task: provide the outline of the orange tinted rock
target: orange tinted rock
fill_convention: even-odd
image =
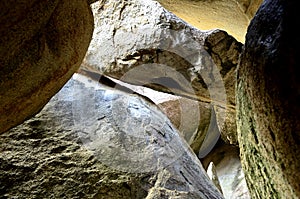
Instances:
[[[66,1],[62,0],[50,1],[48,0],[38,1],[19,0],[13,4],[8,3],[8,1],[1,2],[1,8],[5,11],[0,17],[1,24],[0,29],[0,133],[1,133],[21,123],[26,119],[37,113],[49,100],[66,82],[79,67],[90,42],[93,30],[93,17],[89,5],[85,0],[75,1]]]

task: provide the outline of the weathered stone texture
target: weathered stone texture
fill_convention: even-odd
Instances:
[[[5,0],[0,2],[1,12],[0,19],[1,23],[0,30],[0,133],[1,133],[31,117],[39,111],[49,100],[67,81],[71,76],[79,67],[86,52],[92,36],[93,28],[93,18],[91,10],[86,0],[71,1],[61,0],[47,1],[49,0],[36,1],[20,0],[12,2]]]
[[[241,43],[237,42],[234,38],[229,36],[226,32],[222,31],[215,31],[210,34],[208,34],[205,40],[204,45],[208,53],[212,58],[214,62],[218,68],[221,75],[226,92],[226,103],[227,101],[226,114],[225,119],[223,125],[217,125],[219,126],[222,139],[226,142],[234,145],[238,145],[237,135],[236,130],[236,122],[234,118],[236,114],[235,105],[235,94],[236,72],[236,67],[238,63],[240,53],[242,49]]]
[[[160,4],[155,1],[140,0],[136,1],[117,1],[107,0],[104,5],[97,3],[92,5],[96,25],[92,41],[82,65],[83,68],[88,68],[109,76],[131,84],[146,86],[156,90],[195,100],[207,105],[199,105],[200,110],[208,106],[208,110],[202,110],[203,113],[210,112],[212,114],[202,114],[211,118],[202,118],[209,121],[214,120],[212,117],[216,114],[216,123],[208,122],[208,124],[217,125],[224,140],[232,144],[237,144],[235,113],[235,72],[242,45],[224,31],[219,30],[201,31],[191,26],[163,8]],[[207,146],[213,146],[220,133],[208,133]],[[205,133],[203,124],[193,137],[205,138]],[[197,141],[200,146],[204,139]],[[199,145],[194,152],[198,153]]]
[[[237,78],[237,118],[239,142],[243,167],[252,198],[300,198],[300,144],[300,124],[299,120],[300,112],[300,107],[299,103],[300,99],[299,63],[300,41],[298,34],[294,28],[300,25],[298,20],[294,22],[295,17],[298,16],[299,7],[296,1],[266,0],[259,9],[256,15],[253,19],[248,29],[245,46],[240,60]]]
[[[219,199],[223,198],[206,174],[200,162],[180,136],[165,115],[153,104],[146,102],[142,98],[106,88],[80,75],[75,76],[65,85],[35,117],[1,135],[0,144],[0,196],[10,198],[67,198],[131,199],[153,198]]]

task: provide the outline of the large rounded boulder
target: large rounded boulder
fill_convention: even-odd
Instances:
[[[0,133],[1,133],[21,123],[26,119],[37,113],[49,100],[67,81],[79,67],[90,43],[93,30],[93,16],[88,3],[86,0],[69,1],[63,0],[44,0],[40,1],[18,0],[12,4],[9,0],[1,1],[0,28]]]

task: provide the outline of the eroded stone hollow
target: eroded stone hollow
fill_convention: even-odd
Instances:
[[[234,0],[230,1],[226,0],[158,0],[164,7],[178,16],[190,24],[202,30],[220,29],[225,30],[229,34],[235,37],[240,42],[244,43],[248,25],[251,20],[262,2],[262,0]]]

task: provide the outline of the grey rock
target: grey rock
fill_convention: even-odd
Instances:
[[[223,193],[222,190],[221,185],[220,187],[220,182],[218,176],[215,166],[213,162],[210,162],[207,169],[207,173],[209,177],[214,183],[221,193]]]
[[[239,155],[239,151],[238,147],[226,144],[220,141],[218,143],[211,153],[200,161],[204,164],[202,165],[209,170],[209,165],[213,163],[215,170],[212,174],[216,175],[215,180],[216,187],[219,184],[225,199],[251,199],[248,187],[246,182]]]
[[[174,125],[179,131],[181,135],[187,142],[191,147],[196,154],[202,153],[200,149],[205,139],[209,126],[211,122],[211,108],[209,103],[203,103],[190,99],[182,97],[178,97],[177,99],[168,100],[158,104],[158,105],[162,110],[168,117]],[[217,132],[219,136],[219,131],[217,131]]]
[[[219,129],[217,134],[208,132],[200,137],[207,136],[207,143],[202,151],[208,151],[216,142],[221,132],[223,139],[232,144],[237,144],[235,116],[235,95],[234,91],[235,79],[235,71],[242,45],[224,31],[219,30],[203,31],[197,30],[166,10],[156,1],[135,0],[125,1],[114,1],[106,0],[105,4],[97,3],[92,5],[95,21],[95,29],[90,46],[82,64],[82,68],[87,68],[131,84],[149,87],[153,89],[198,101],[208,104],[202,107],[210,107],[205,111],[212,112],[210,121],[215,113],[217,120],[210,129]]]
[[[40,197],[47,198],[146,198],[223,198],[206,174],[199,160],[180,136],[169,120],[158,107],[138,96],[107,88],[94,81],[76,73],[70,81],[53,97],[40,113],[20,125],[1,135],[0,148],[0,189],[1,197],[15,198],[13,197],[30,198]]]

